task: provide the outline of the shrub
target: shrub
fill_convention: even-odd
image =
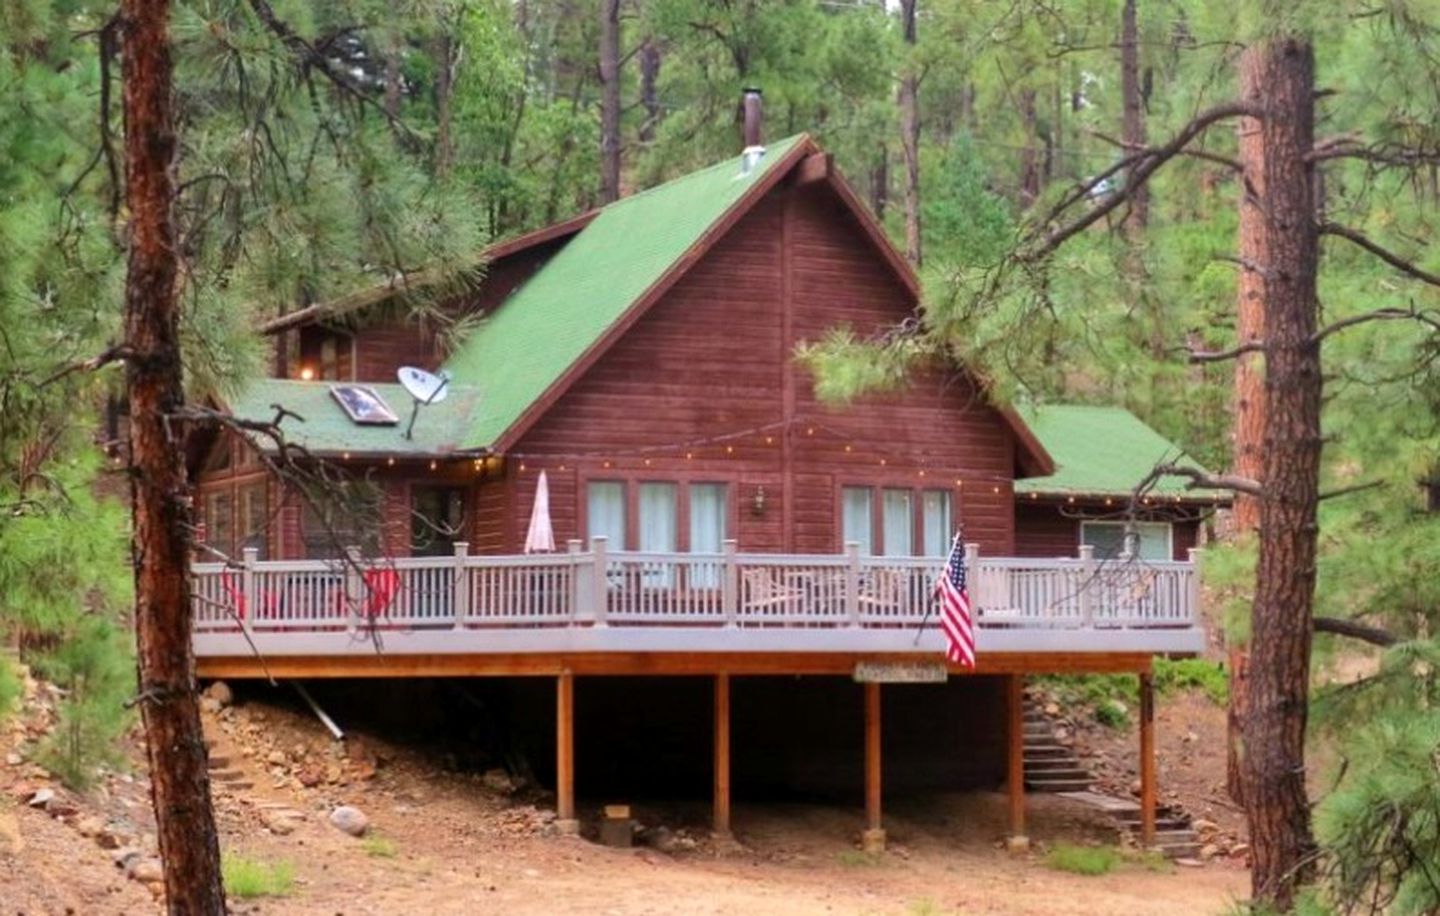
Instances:
[[[392,840],[377,833],[372,832],[362,841],[362,848],[365,853],[373,857],[386,858],[394,858],[397,854],[397,847]]]
[[[1197,658],[1171,660],[1157,657],[1153,670],[1156,691],[1162,695],[1169,695],[1181,690],[1194,689],[1200,690],[1215,704],[1224,706],[1228,699],[1228,674],[1221,664]]]
[[[0,655],[0,723],[3,723],[8,716],[16,707],[23,690],[23,686],[19,674],[12,663],[4,657]]]
[[[292,892],[294,883],[294,867],[288,862],[267,863],[235,855],[226,855],[222,861],[222,872],[226,893],[234,898],[245,899],[269,896],[274,897],[287,896]]]
[[[122,760],[116,741],[128,727],[133,717],[123,704],[134,688],[134,676],[127,645],[117,628],[106,617],[82,617],[52,651],[37,659],[37,671],[66,691],[59,707],[56,726],[40,745],[36,759],[73,788],[86,788],[94,779],[96,767]]]
[[[1108,873],[1121,861],[1121,854],[1115,847],[1097,846],[1083,846],[1065,843],[1059,843],[1048,852],[1045,860],[1047,865],[1056,870],[1090,876],[1096,876]]]

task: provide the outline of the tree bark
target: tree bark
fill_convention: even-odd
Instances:
[[[655,138],[656,128],[662,116],[657,87],[662,64],[662,52],[657,40],[653,37],[647,39],[641,48],[639,57],[640,75],[640,101],[645,113],[645,118],[639,129],[638,138],[643,143],[651,143]]]
[[[1264,215],[1259,202],[1266,188],[1260,120],[1244,116],[1238,123],[1238,158],[1243,167],[1240,183],[1238,249],[1241,265],[1237,285],[1236,317],[1238,344],[1258,343],[1264,340],[1264,280],[1257,267],[1266,259]],[[1237,475],[1258,480],[1263,475],[1262,460],[1265,431],[1264,396],[1264,358],[1260,353],[1243,353],[1234,361],[1232,402],[1234,418],[1231,467]],[[1235,643],[1229,649],[1230,684],[1227,715],[1227,791],[1239,805],[1244,803],[1240,764],[1243,711],[1249,667],[1248,652],[1243,644]],[[1242,100],[1260,106],[1264,76],[1259,48],[1248,49],[1242,56],[1238,68]],[[1236,493],[1231,520],[1236,537],[1251,536],[1259,525],[1260,501],[1252,495]]]
[[[401,69],[400,54],[397,40],[396,46],[389,48],[384,59],[384,109],[391,118],[398,118],[401,99]]]
[[[130,458],[139,704],[144,724],[159,848],[163,862],[168,910],[173,914],[222,914],[225,910],[218,841],[209,795],[206,751],[199,715],[191,637],[190,555],[191,529],[184,451],[170,418],[184,403],[178,317],[179,265],[174,217],[175,186],[174,175],[173,72],[168,31],[169,0],[124,0],[120,5],[127,204],[130,212],[128,266],[125,293],[125,340],[130,352],[126,374],[130,414]]]
[[[1041,190],[1040,160],[1036,105],[1036,91],[1032,88],[1025,88],[1020,91],[1021,116],[1024,129],[1024,144],[1021,155],[1020,199],[1023,207],[1029,208],[1038,198]]]
[[[917,40],[917,0],[901,0],[900,9],[904,42],[907,46],[907,54],[900,82],[898,97],[901,125],[901,143],[905,169],[905,218],[906,256],[911,264],[918,267],[922,262],[919,149],[920,129],[918,106],[919,75],[914,53]]]
[[[620,43],[619,0],[600,0],[600,34],[599,73],[602,90],[601,109],[601,181],[600,196],[602,204],[613,202],[620,197],[621,151],[620,144],[620,92],[619,69]]]
[[[1147,146],[1144,105],[1140,81],[1137,10],[1137,0],[1125,0],[1122,10],[1121,45],[1121,79],[1123,114],[1122,134],[1128,150],[1142,149]],[[1148,183],[1132,187],[1128,217],[1125,224],[1126,231],[1133,236],[1142,234],[1148,223],[1149,204]],[[1127,184],[1132,183],[1134,169],[1127,171]]]
[[[453,167],[454,151],[452,132],[455,64],[455,42],[450,34],[441,34],[435,38],[433,51],[437,68],[434,95],[436,114],[436,135],[434,153],[434,165],[436,176],[447,177]]]
[[[1265,494],[1260,505],[1259,561],[1252,618],[1251,661],[1244,716],[1243,786],[1252,851],[1252,897],[1283,911],[1291,910],[1297,890],[1313,873],[1314,848],[1305,780],[1304,742],[1307,718],[1316,552],[1322,378],[1319,345],[1316,340],[1318,233],[1313,214],[1313,164],[1307,158],[1314,145],[1314,58],[1310,43],[1298,37],[1276,37],[1254,50],[1262,94],[1261,136],[1264,183],[1264,317],[1268,348],[1265,387],[1266,442],[1261,464]]]
[[[871,171],[870,182],[870,188],[871,208],[877,220],[883,222],[888,203],[889,180],[889,152],[885,144],[880,144],[878,151],[877,159]]]

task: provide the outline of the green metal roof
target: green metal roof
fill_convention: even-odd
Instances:
[[[471,427],[460,438],[464,448],[490,448],[649,290],[762,178],[805,137],[801,135],[770,145],[762,161],[743,177],[739,156],[608,205],[456,348],[445,366],[457,384],[482,384],[486,393]]]
[[[299,416],[286,416],[279,424],[288,441],[320,455],[350,454],[369,455],[423,456],[460,450],[458,439],[473,425],[477,407],[483,402],[476,387],[451,384],[445,400],[421,408],[413,429],[413,439],[404,437],[414,399],[398,384],[257,379],[226,405],[236,418],[264,422],[274,420],[277,404]],[[329,391],[333,384],[353,384],[372,389],[400,419],[398,425],[354,424]],[[274,445],[261,435],[259,442],[270,451]]]
[[[1127,410],[1117,407],[1066,405],[1049,405],[1018,408],[1023,419],[1055,461],[1056,473],[1043,477],[1015,480],[1016,493],[1048,495],[1127,496],[1159,463],[1176,463],[1203,469],[1182,450]],[[1216,495],[1211,491],[1188,488],[1189,479],[1171,476],[1160,479],[1152,490],[1153,494],[1211,500]]]

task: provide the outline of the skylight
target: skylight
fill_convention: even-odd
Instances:
[[[361,425],[393,425],[398,423],[398,417],[374,390],[366,385],[330,385],[330,392],[352,422]]]

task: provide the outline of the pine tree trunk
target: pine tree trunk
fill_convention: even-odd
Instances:
[[[401,63],[398,47],[393,47],[387,53],[384,60],[384,110],[393,118],[398,117],[400,108],[401,96]]]
[[[1318,344],[1316,340],[1318,238],[1314,216],[1313,164],[1307,159],[1314,143],[1314,58],[1309,43],[1297,37],[1269,39],[1255,51],[1264,103],[1261,131],[1264,183],[1264,324],[1266,335],[1265,422],[1258,569],[1252,620],[1251,663],[1244,714],[1243,785],[1252,849],[1252,896],[1285,912],[1291,908],[1298,888],[1312,875],[1314,850],[1305,780],[1304,742],[1307,718],[1312,615],[1315,580],[1322,377]]]
[[[209,794],[206,752],[199,714],[191,639],[189,559],[191,524],[183,444],[175,439],[179,426],[166,421],[184,403],[178,319],[179,266],[173,210],[175,197],[173,160],[176,148],[172,108],[172,65],[168,32],[169,0],[122,0],[121,13],[127,207],[130,211],[128,268],[125,292],[125,340],[132,353],[127,359],[133,522],[132,544],[135,581],[135,617],[140,707],[145,729],[158,841],[164,869],[168,909],[173,914],[222,914],[225,910],[216,830]]]
[[[621,151],[620,146],[620,97],[619,64],[620,29],[619,16],[620,0],[600,0],[600,39],[599,72],[602,89],[601,120],[601,183],[600,194],[602,204],[613,202],[620,197]]]
[[[1264,280],[1258,266],[1266,256],[1264,214],[1258,203],[1265,190],[1261,125],[1256,118],[1241,118],[1238,125],[1238,158],[1244,168],[1239,190],[1238,254],[1241,263],[1237,284],[1236,320],[1238,342],[1256,342],[1264,340]],[[1261,480],[1265,426],[1264,403],[1264,359],[1260,353],[1243,354],[1234,362],[1232,456],[1231,467],[1238,476]],[[1240,756],[1243,752],[1241,730],[1250,658],[1244,645],[1236,643],[1229,650],[1230,684],[1227,715],[1227,791],[1238,804],[1244,803]],[[1242,100],[1258,105],[1262,103],[1263,77],[1259,48],[1250,48],[1241,56],[1239,77]],[[1238,538],[1252,535],[1259,525],[1260,503],[1254,496],[1236,493],[1232,514],[1233,531]]]
[[[877,220],[883,222],[888,203],[889,179],[889,151],[885,145],[881,144],[878,149],[878,157],[874,166],[871,171],[870,182],[870,188],[871,208]]]
[[[640,101],[645,113],[645,118],[639,130],[638,136],[640,141],[647,144],[653,142],[656,128],[662,116],[657,87],[662,64],[662,54],[659,44],[652,36],[646,40],[640,51]]]
[[[1020,199],[1023,207],[1029,207],[1038,199],[1041,188],[1041,180],[1039,162],[1036,93],[1033,88],[1025,88],[1020,91],[1021,116],[1024,132],[1024,144],[1021,155]]]
[[[437,69],[435,86],[436,132],[434,155],[434,167],[436,175],[440,177],[448,176],[453,166],[454,154],[452,133],[455,62],[455,47],[453,38],[448,34],[442,34],[435,39],[434,52]]]
[[[1140,82],[1137,11],[1137,0],[1126,0],[1122,9],[1121,46],[1121,79],[1123,114],[1122,136],[1129,152],[1143,147],[1147,144],[1143,100]],[[1142,184],[1131,191],[1126,229],[1132,235],[1140,235],[1148,224],[1149,202],[1148,184]],[[1127,184],[1133,174],[1132,168],[1127,175]]]
[[[919,266],[922,261],[919,152],[920,128],[918,105],[918,87],[919,79],[913,54],[917,39],[916,0],[901,0],[900,10],[902,19],[903,38],[909,49],[901,77],[898,97],[901,125],[901,143],[905,169],[905,218],[906,256],[912,265]]]

